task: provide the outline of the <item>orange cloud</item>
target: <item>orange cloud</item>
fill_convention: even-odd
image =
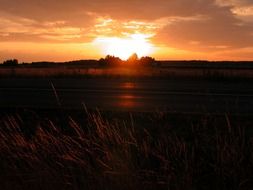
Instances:
[[[61,46],[67,51],[68,44],[79,44],[74,49],[76,53],[72,53],[79,59],[80,52],[86,52],[88,55],[81,54],[83,59],[91,57],[99,58],[100,54],[97,53],[93,46],[94,39],[118,39],[123,43],[133,35],[138,34],[143,35],[147,41],[154,49],[153,53],[159,58],[165,58],[169,59],[175,57],[183,59],[194,58],[221,59],[223,53],[227,55],[230,53],[237,52],[237,59],[241,54],[241,59],[248,59],[253,46],[253,14],[252,10],[253,4],[251,0],[207,0],[203,1],[181,0],[174,1],[156,0],[145,1],[143,0],[131,0],[127,1],[123,0],[77,0],[73,1],[65,0],[57,1],[45,0],[41,1],[37,0],[23,0],[21,4],[19,0],[1,0],[0,15],[0,43],[5,46],[0,47],[1,54],[5,56],[1,59],[10,58],[6,55],[13,55],[17,52],[13,44],[18,43],[25,43],[30,44],[21,52],[24,58],[36,47],[38,49],[38,53],[33,54],[34,59],[41,57],[39,52],[48,52],[45,47],[48,47],[52,52]],[[39,42],[41,47],[35,44]],[[92,52],[87,50],[92,48]],[[215,56],[210,57],[211,54]]]

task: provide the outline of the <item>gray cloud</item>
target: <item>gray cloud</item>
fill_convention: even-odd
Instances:
[[[156,36],[157,41],[164,42],[173,47],[202,50],[215,50],[216,46],[218,48],[222,46],[230,48],[248,47],[253,45],[253,40],[252,36],[253,26],[249,24],[244,24],[238,20],[232,17],[225,16],[221,16],[216,15],[204,21],[182,21],[173,23],[167,26],[159,31]],[[190,43],[192,42],[199,42],[197,43]]]
[[[249,47],[253,46],[253,39],[252,35],[253,29],[253,22],[245,22],[237,17],[232,13],[231,8],[227,6],[223,7],[217,6],[213,11],[206,14],[205,15],[207,19],[203,20],[184,20],[172,23],[163,28],[158,32],[156,36],[156,40],[162,43],[165,43],[173,47],[181,48],[185,49],[203,51],[220,51],[220,49],[232,49],[236,48]]]
[[[163,0],[138,0],[140,1],[132,0],[127,1],[123,0],[74,0],[76,1],[68,0],[54,0],[56,1],[46,0],[41,1],[37,0],[0,0],[1,6],[1,10],[17,15],[38,20],[44,19],[45,20],[57,20],[61,19],[66,20],[71,20],[76,18],[77,16],[80,21],[84,15],[84,23],[85,21],[85,16],[88,13],[94,12],[101,15],[107,15],[112,17],[116,19],[155,19],[168,16],[189,16],[206,12],[216,8],[215,7],[213,0],[194,0],[196,1],[188,0],[167,1]]]
[[[251,0],[216,0],[216,2],[218,5],[225,6],[246,6],[253,5],[253,1]]]

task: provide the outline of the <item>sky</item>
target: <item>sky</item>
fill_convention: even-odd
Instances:
[[[108,54],[114,55],[124,59],[136,52],[140,56],[152,56],[159,60],[167,60],[171,59],[188,60],[253,60],[253,0],[52,0],[0,0],[0,61],[13,58],[23,62],[42,61],[63,61],[85,59],[98,59]]]

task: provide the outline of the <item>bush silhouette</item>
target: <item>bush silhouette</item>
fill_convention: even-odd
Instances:
[[[118,65],[122,63],[122,61],[119,57],[111,56],[113,55],[108,55],[104,58],[102,58],[99,60],[99,64],[102,66],[113,66]]]
[[[144,66],[154,66],[155,64],[156,63],[154,58],[147,56],[143,57],[141,57],[139,61],[140,64]]]
[[[18,65],[18,60],[16,59],[9,59],[11,60],[7,60],[3,62],[3,65],[8,66],[14,66]]]
[[[127,60],[127,62],[133,64],[138,62],[138,55],[135,53],[131,55]]]

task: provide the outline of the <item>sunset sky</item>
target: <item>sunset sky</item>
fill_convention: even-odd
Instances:
[[[27,62],[36,61],[62,61],[82,59],[98,59],[108,54],[115,55],[125,59],[131,54],[135,52],[140,56],[149,55],[161,60],[168,59],[197,59],[220,60],[253,60],[253,0],[0,0],[0,61],[12,58]]]

